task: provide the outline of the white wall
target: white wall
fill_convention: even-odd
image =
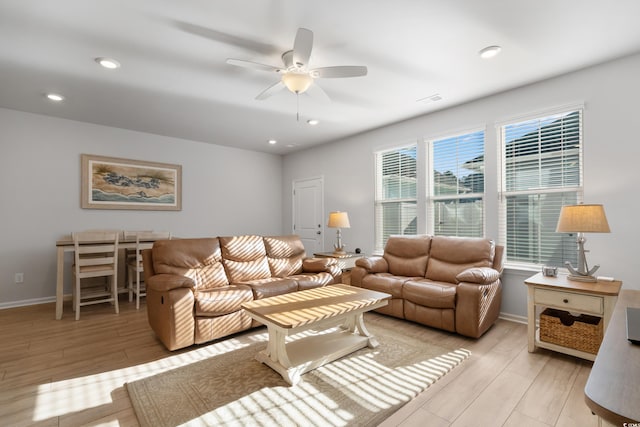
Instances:
[[[640,93],[640,54],[537,83],[459,106],[399,123],[329,144],[285,156],[283,174],[283,229],[291,229],[291,182],[295,179],[324,175],[325,211],[342,210],[349,212],[352,228],[343,231],[343,240],[351,251],[358,246],[370,254],[374,245],[374,151],[434,136],[439,136],[479,127],[486,127],[486,181],[487,236],[498,239],[497,207],[497,175],[491,172],[497,170],[497,152],[496,123],[567,105],[584,104],[584,151],[585,203],[604,203],[612,233],[587,235],[588,262],[602,264],[597,274],[613,276],[624,281],[624,287],[640,289],[635,264],[640,234],[637,217],[640,207],[640,197],[636,191],[640,178],[640,139],[638,129]],[[502,312],[518,316],[526,316],[526,289],[521,281],[533,272],[507,271],[504,276],[505,287]],[[329,231],[325,236],[325,249],[330,248],[335,236]]]
[[[169,230],[178,237],[198,237],[243,234],[280,234],[282,222],[282,157],[278,156],[54,118],[0,108],[0,307],[52,300],[55,295],[56,261],[55,241],[75,230],[96,228]],[[80,208],[80,157],[82,153],[178,164],[182,164],[183,182],[182,211],[84,210]],[[24,284],[14,284],[14,275],[17,271],[24,273]],[[70,271],[66,268],[66,293],[70,292]]]

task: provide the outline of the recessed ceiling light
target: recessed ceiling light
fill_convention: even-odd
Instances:
[[[59,94],[53,93],[49,93],[45,96],[50,100],[56,102],[60,102],[64,100],[65,98],[65,97]]]
[[[100,65],[105,68],[110,69],[115,69],[120,68],[121,65],[117,60],[110,58],[103,57],[99,57],[94,60]]]
[[[443,99],[441,95],[437,93],[436,93],[420,99],[419,99],[415,102],[424,102],[426,103],[431,102],[435,102],[439,101]]]
[[[317,119],[310,119],[308,120],[307,121],[307,122],[309,125],[314,126],[318,124],[319,124],[319,120]]]
[[[277,142],[278,141],[274,139],[270,139],[269,141],[268,139],[268,143],[271,145],[275,145]]]
[[[479,54],[481,58],[486,59],[492,58],[499,54],[501,50],[501,46],[489,46],[484,48],[479,51]]]

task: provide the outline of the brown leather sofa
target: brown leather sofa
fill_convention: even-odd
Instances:
[[[393,296],[388,305],[377,310],[382,313],[470,337],[477,338],[484,334],[497,319],[500,311],[502,287],[500,279],[503,268],[503,246],[497,246],[489,239],[419,235],[415,236],[392,236],[388,239],[383,256],[357,259],[355,268],[351,272],[351,285],[389,293]]]
[[[334,258],[306,258],[305,250],[298,236],[279,236],[265,237],[250,235],[225,237],[163,240],[155,242],[152,249],[143,251],[143,264],[146,286],[146,301],[149,323],[157,336],[170,351],[202,343],[257,326],[241,307],[242,303],[275,295],[337,283],[341,280],[341,271]]]

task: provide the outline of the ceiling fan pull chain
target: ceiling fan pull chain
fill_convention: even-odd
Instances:
[[[297,108],[296,115],[296,119],[299,123],[299,94],[300,93],[296,92],[296,98]]]

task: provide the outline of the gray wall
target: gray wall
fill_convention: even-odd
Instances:
[[[352,228],[343,231],[343,240],[351,250],[357,246],[370,254],[374,245],[374,152],[384,148],[481,127],[486,129],[486,235],[498,239],[497,175],[498,153],[496,125],[501,122],[571,105],[584,104],[584,171],[585,203],[604,203],[612,233],[587,235],[588,262],[602,264],[597,274],[613,276],[624,281],[624,287],[640,289],[640,282],[636,281],[634,261],[640,233],[636,215],[640,210],[640,198],[636,190],[639,179],[640,140],[637,126],[640,97],[640,54],[519,88],[459,106],[392,125],[329,144],[285,156],[283,172],[283,229],[291,230],[291,181],[308,177],[324,176],[326,217],[331,210],[343,210],[349,213]],[[534,272],[509,269],[504,276],[505,288],[502,313],[526,317],[526,290],[522,281]],[[330,248],[335,235],[329,231],[325,235],[325,249]]]
[[[254,152],[54,118],[0,108],[0,198],[1,202],[0,241],[0,308],[51,300],[55,297],[56,259],[55,241],[75,230],[96,228],[169,230],[178,237],[197,237],[242,234],[280,234],[282,210],[282,157]],[[180,164],[183,172],[183,208],[179,212],[86,210],[80,208],[80,153]],[[14,284],[14,275],[17,271],[24,273],[24,284]],[[66,293],[70,292],[70,271],[66,269]],[[71,261],[67,256],[67,268]]]

